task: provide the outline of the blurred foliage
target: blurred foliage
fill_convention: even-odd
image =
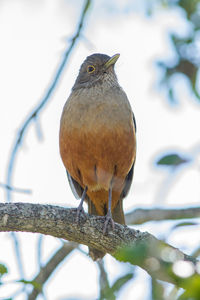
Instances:
[[[185,222],[181,222],[176,224],[172,227],[172,231],[173,230],[177,228],[188,226],[195,226],[200,225],[196,222],[192,222],[186,221]]]
[[[180,300],[200,300],[200,280],[199,276],[194,276],[191,278],[187,278],[189,279],[185,280],[185,290],[182,295],[177,299]]]
[[[175,52],[175,59],[172,61],[163,61],[157,62],[158,66],[162,68],[163,72],[163,77],[160,83],[165,86],[168,92],[169,99],[173,102],[177,102],[178,99],[175,96],[175,85],[176,81],[174,79],[174,74],[180,74],[184,75],[187,79],[194,94],[197,100],[200,101],[200,87],[198,83],[198,75],[200,64],[200,0],[169,0],[167,1],[160,1],[166,3],[168,7],[172,7],[176,6],[182,9],[186,18],[186,22],[188,25],[189,30],[185,33],[185,37],[178,36],[173,33],[170,34],[170,38]]]
[[[106,287],[102,292],[102,296],[101,294],[100,300],[115,300],[117,294],[126,283],[133,278],[133,273],[129,273],[117,279],[111,287]]]
[[[176,103],[180,100],[175,92],[176,78],[177,75],[181,75],[185,77],[197,101],[200,101],[199,69],[200,65],[200,0],[159,0],[164,6],[170,8],[178,8],[182,10],[185,17],[185,21],[188,26],[188,29],[184,36],[179,36],[173,32],[169,34],[174,51],[174,59],[157,62],[158,66],[163,70],[163,76],[160,82],[162,86],[164,86],[167,91],[169,99],[171,103]],[[184,279],[184,287],[185,291],[177,299],[177,293],[173,300],[196,300],[200,299],[200,277],[195,275]],[[171,167],[173,170],[178,167],[190,161],[190,160],[179,153],[166,154],[155,163],[159,166]],[[157,299],[163,299],[162,289],[160,289],[152,280],[152,300]],[[173,229],[184,226],[199,225],[194,222],[181,222],[172,227]],[[179,285],[179,279],[177,278],[177,286]],[[183,279],[179,278],[182,283]]]
[[[32,280],[28,281],[30,280],[21,279],[19,280],[17,280],[16,283],[23,283],[25,285],[30,285],[34,288],[40,291],[42,291],[42,285],[35,281]]]
[[[8,273],[8,269],[7,268],[4,264],[0,264],[0,276],[2,276],[7,273]]]
[[[152,277],[151,282],[152,289],[151,294],[152,300],[164,300],[164,289],[160,282],[153,278]]]
[[[154,278],[154,276],[164,279],[164,277],[166,281],[173,282],[177,288],[182,288],[184,291],[180,297],[171,298],[169,299],[192,300],[200,300],[200,276],[198,270],[191,262],[184,259],[183,256],[181,259],[180,255],[175,248],[169,248],[164,242],[156,246],[152,246],[149,240],[145,241],[147,242],[136,243],[122,249],[116,254],[116,258],[120,260],[130,262],[139,265],[143,267],[148,265],[148,273],[152,275],[151,282],[151,300],[158,300],[167,299],[163,296],[165,295],[165,291],[164,287],[161,282]],[[185,264],[188,264],[190,270],[186,274],[184,271]],[[174,268],[178,262],[178,268]]]

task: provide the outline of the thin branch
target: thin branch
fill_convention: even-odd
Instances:
[[[104,267],[104,260],[101,260],[97,261],[97,263],[99,268],[100,274],[99,279],[100,295],[100,300],[105,299],[105,291],[106,291],[110,289],[108,278],[106,271]]]
[[[43,287],[45,283],[55,270],[59,264],[63,261],[65,257],[69,255],[77,246],[77,244],[72,242],[68,243],[64,243],[56,252],[51,258],[45,266],[41,268],[39,274],[33,279],[33,283],[34,282],[38,288],[35,287],[29,295],[28,298],[28,300],[35,300],[37,297],[42,291]]]
[[[17,154],[19,149],[19,147],[23,141],[23,139],[27,130],[31,124],[33,120],[35,120],[38,116],[38,115],[42,110],[48,102],[58,83],[62,75],[67,62],[70,55],[80,36],[85,22],[86,16],[86,14],[91,4],[91,0],[86,0],[81,15],[77,30],[71,39],[71,42],[64,54],[60,64],[58,68],[57,69],[52,81],[49,86],[49,87],[46,92],[46,93],[39,103],[33,110],[30,115],[26,117],[24,122],[18,131],[16,140],[14,142],[10,157],[9,162],[7,173],[7,185],[10,186],[12,182],[12,176],[15,163]],[[7,200],[9,203],[11,199],[11,195],[9,189],[7,192]]]
[[[37,243],[37,256],[38,268],[40,269],[42,267],[42,263],[41,259],[42,255],[42,245],[44,238],[44,236],[43,235],[39,235]]]
[[[1,187],[10,191],[20,193],[31,194],[31,190],[27,189],[23,189],[10,186],[6,184],[0,183],[0,187]]]
[[[200,207],[198,206],[199,207],[172,209],[163,209],[159,208],[149,209],[135,209],[135,210],[131,212],[126,214],[125,218],[126,220],[126,224],[142,224],[146,222],[153,221],[174,220],[182,219],[199,218],[200,216]]]
[[[85,2],[80,18],[77,29],[72,38],[71,42],[67,48],[59,65],[53,77],[53,79],[48,88],[44,96],[32,111],[31,113],[26,116],[25,120],[22,125],[18,131],[17,135],[12,147],[8,165],[6,182],[7,186],[11,186],[12,184],[13,171],[15,166],[16,161],[18,152],[25,136],[25,134],[30,126],[33,120],[37,120],[38,116],[44,108],[49,101],[62,75],[67,62],[70,55],[73,49],[77,43],[80,36],[82,32],[83,27],[85,23],[87,12],[91,4],[91,0],[85,0]],[[20,255],[20,250],[18,246],[17,238],[13,232],[12,236],[16,250],[18,247],[17,253],[19,254],[17,257],[17,261],[21,276],[23,278],[23,270]],[[7,188],[6,196],[7,202],[11,202],[11,196],[12,198],[11,190]]]
[[[157,239],[152,235],[146,232],[141,232],[116,223],[114,232],[111,230],[107,235],[103,235],[104,217],[86,215],[86,217],[81,217],[80,224],[76,223],[76,210],[56,206],[25,203],[8,203],[4,204],[0,203],[0,231],[12,231],[35,232],[44,234],[87,245],[88,246],[110,254],[121,261],[127,261],[144,269],[154,278],[173,283],[184,288],[184,281],[179,278],[173,273],[172,269],[175,262],[184,260],[190,262],[193,266],[195,271],[196,259],[183,253],[178,249]],[[197,277],[200,275],[194,273]]]
[[[197,82],[198,72],[196,72],[194,78],[191,79],[191,82],[192,90],[194,93],[194,94],[199,101],[200,99],[200,95],[197,88],[197,84],[198,80]]]

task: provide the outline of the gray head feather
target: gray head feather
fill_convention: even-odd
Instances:
[[[81,66],[79,72],[78,76],[73,87],[73,91],[82,88],[89,88],[93,86],[98,84],[102,84],[105,80],[113,81],[117,82],[117,78],[115,73],[114,70],[114,65],[112,65],[108,68],[105,67],[106,62],[108,62],[111,57],[107,55],[103,54],[96,53],[87,57]]]

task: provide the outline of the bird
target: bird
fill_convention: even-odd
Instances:
[[[133,179],[134,167],[136,156],[136,123],[134,114],[126,94],[119,84],[114,67],[120,55],[119,53],[112,56],[99,53],[94,53],[86,58],[82,64],[70,94],[64,106],[62,113],[60,122],[59,141],[60,155],[67,173],[69,184],[76,198],[81,199],[80,203],[77,209],[77,223],[81,214],[84,213],[83,206],[85,200],[88,204],[88,213],[105,217],[103,230],[103,234],[107,234],[110,225],[114,231],[114,222],[125,224],[125,220],[123,208],[123,200],[128,193]],[[100,259],[106,254],[94,248],[89,248],[89,254],[93,260]]]

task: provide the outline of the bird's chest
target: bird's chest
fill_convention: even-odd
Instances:
[[[101,182],[106,177],[107,187],[117,167],[122,174],[126,174],[132,164],[135,150],[135,135],[133,127],[133,122],[131,109],[126,104],[119,101],[103,101],[95,99],[91,100],[68,102],[64,108],[61,120],[60,135],[60,150],[63,161],[66,168],[74,178],[80,182],[82,177],[87,184],[96,187],[96,181]],[[102,182],[99,186],[103,186]]]
[[[129,103],[124,98],[121,94],[114,97],[109,91],[102,93],[98,90],[96,92],[90,95],[90,97],[86,94],[82,94],[81,97],[74,97],[67,102],[64,108],[62,116],[61,121],[62,126],[67,130],[71,130],[78,129],[84,132],[97,131],[101,130],[106,127],[108,129],[114,129],[119,125],[125,128],[130,125],[130,121],[132,120],[132,112]]]
[[[80,151],[84,151],[83,147],[87,148],[88,147],[98,147],[100,152],[109,146],[116,147],[120,142],[120,140],[123,145],[123,135],[125,140],[127,134],[133,131],[132,116],[131,110],[130,110],[124,105],[120,103],[112,101],[103,101],[94,99],[96,101],[74,102],[73,105],[71,103],[64,109],[63,114],[61,121],[62,126],[61,129],[62,133],[62,137],[67,144],[73,144],[77,147],[83,149]]]

